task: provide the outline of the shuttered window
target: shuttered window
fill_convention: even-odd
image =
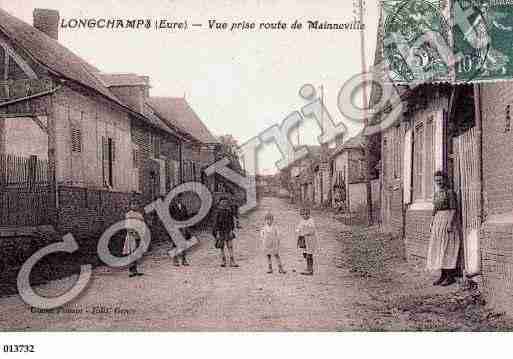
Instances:
[[[383,146],[382,165],[382,175],[383,179],[387,180],[388,169],[387,162],[388,164],[388,159],[390,155],[388,152],[388,139],[389,138],[385,137],[383,139]]]
[[[425,138],[424,125],[423,123],[419,123],[415,128],[414,139],[414,187],[413,185],[414,198],[417,200],[423,198],[423,194],[424,158],[424,142]]]
[[[132,154],[133,168],[138,168],[139,166],[139,158],[140,154],[139,153],[139,149],[137,145],[133,145],[132,148]]]
[[[433,197],[434,187],[434,162],[433,164],[435,150],[434,145],[434,126],[433,117],[431,117],[426,120],[425,146],[426,150],[425,150],[424,189],[423,197],[427,200],[431,201]]]
[[[82,152],[82,134],[81,129],[77,127],[73,127],[71,131],[71,146],[72,152],[78,153]]]
[[[414,137],[413,156],[414,160],[413,167],[414,175],[413,188],[413,192],[415,200],[431,202],[434,191],[434,173],[436,169],[435,158],[439,157],[437,143],[442,140],[435,137],[439,134],[433,115],[417,123],[415,127]]]
[[[153,157],[157,159],[160,158],[161,154],[161,140],[159,136],[157,135],[153,135],[151,136],[152,140],[152,149]]]
[[[394,179],[398,179],[400,177],[401,154],[401,129],[400,127],[396,127],[394,131],[393,142],[393,173]]]
[[[408,129],[405,134],[404,139],[404,154],[403,161],[404,165],[403,170],[403,187],[404,203],[409,205],[412,201],[412,165],[413,143],[413,133],[412,129]]]

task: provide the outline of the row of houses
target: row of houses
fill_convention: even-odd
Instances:
[[[147,204],[184,182],[193,181],[202,182],[213,192],[230,192],[237,196],[237,188],[218,176],[206,177],[203,170],[217,160],[229,156],[232,168],[240,171],[240,165],[234,151],[228,151],[211,133],[184,98],[150,97],[150,78],[141,75],[104,73],[59,43],[58,38],[59,13],[53,10],[35,9],[33,27],[0,9],[0,134],[0,237],[2,245],[9,243],[5,238],[19,238],[20,232],[48,230],[57,233],[73,233],[79,242],[86,242],[98,237],[106,228],[123,217],[130,199],[135,193],[141,205]],[[191,213],[199,208],[199,198],[190,195],[186,203]],[[8,253],[8,248],[2,247],[2,255]]]
[[[308,146],[308,155],[292,164],[281,172],[282,183],[287,189],[293,202],[303,205],[321,208],[336,208],[347,215],[353,221],[363,221],[367,210],[367,186],[366,177],[367,169],[365,151],[365,139],[362,133],[359,134],[332,148],[325,146]],[[375,170],[371,179],[375,210],[379,208],[379,187],[378,174]]]
[[[477,84],[460,84],[438,83],[412,87],[396,86],[395,90],[401,98],[402,112],[395,124],[365,139],[359,135],[334,149],[310,148],[309,156],[293,164],[282,173],[294,201],[326,207],[334,206],[337,186],[345,189],[350,209],[355,212],[359,204],[366,205],[365,173],[366,169],[364,144],[369,145],[372,189],[373,207],[379,209],[376,221],[384,232],[391,233],[404,240],[407,259],[425,267],[433,217],[434,173],[441,170],[448,175],[450,187],[456,192],[458,211],[462,225],[460,251],[458,265],[462,275],[476,280],[488,302],[498,310],[513,314],[513,155],[513,133],[511,121],[511,109],[513,101],[513,85],[510,80]],[[382,63],[383,34],[380,23],[374,65]],[[388,116],[391,107],[369,119],[371,125],[376,125]],[[370,102],[378,103],[380,91],[373,87]]]

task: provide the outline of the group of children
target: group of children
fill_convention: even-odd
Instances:
[[[306,263],[306,270],[300,273],[303,275],[313,275],[313,256],[318,247],[317,240],[317,235],[314,221],[311,217],[310,210],[306,208],[302,208],[300,212],[301,219],[296,228],[297,246],[302,253]],[[281,261],[280,253],[280,235],[274,220],[274,215],[270,212],[265,215],[265,223],[261,231],[261,235],[263,242],[264,253],[267,257],[268,263],[268,269],[267,273],[273,273],[272,258],[274,256],[278,265],[279,273],[286,274]]]
[[[232,240],[234,239],[235,217],[226,200],[221,200],[216,216],[213,235],[216,239],[216,248],[220,249],[222,254],[222,267],[227,267],[227,260],[224,248],[228,247],[231,267],[239,267],[234,258]],[[301,218],[296,228],[297,246],[302,253],[306,263],[306,270],[300,273],[303,275],[313,275],[313,257],[317,248],[317,235],[314,221],[311,217],[309,208],[302,208],[300,212]],[[264,253],[267,257],[268,263],[268,269],[267,273],[273,273],[272,258],[274,256],[278,266],[279,273],[285,274],[286,272],[283,267],[280,256],[280,234],[276,225],[274,215],[269,211],[265,216],[265,222],[260,231],[263,242]],[[128,230],[123,251],[123,255],[130,255],[137,249],[140,239],[136,231]],[[130,210],[126,215],[127,220],[133,219],[143,221],[141,213],[137,212],[135,202],[130,204]],[[130,277],[140,276],[142,273],[138,271],[137,262],[134,262],[129,268],[129,273]],[[181,213],[185,211],[180,208],[173,210],[176,219],[183,220]],[[181,256],[183,266],[188,264],[184,252]],[[178,258],[174,258],[175,265],[179,265]]]

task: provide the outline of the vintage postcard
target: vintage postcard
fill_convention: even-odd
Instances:
[[[120,1],[0,0],[0,331],[7,332],[341,332],[508,331],[513,329],[513,183],[512,78],[513,1],[477,0],[325,0],[321,2],[304,0]],[[38,352],[37,344],[1,341],[1,353]]]

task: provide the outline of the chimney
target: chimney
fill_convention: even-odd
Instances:
[[[55,40],[58,40],[58,30],[60,17],[58,10],[44,9],[34,9],[33,14],[33,26]]]

